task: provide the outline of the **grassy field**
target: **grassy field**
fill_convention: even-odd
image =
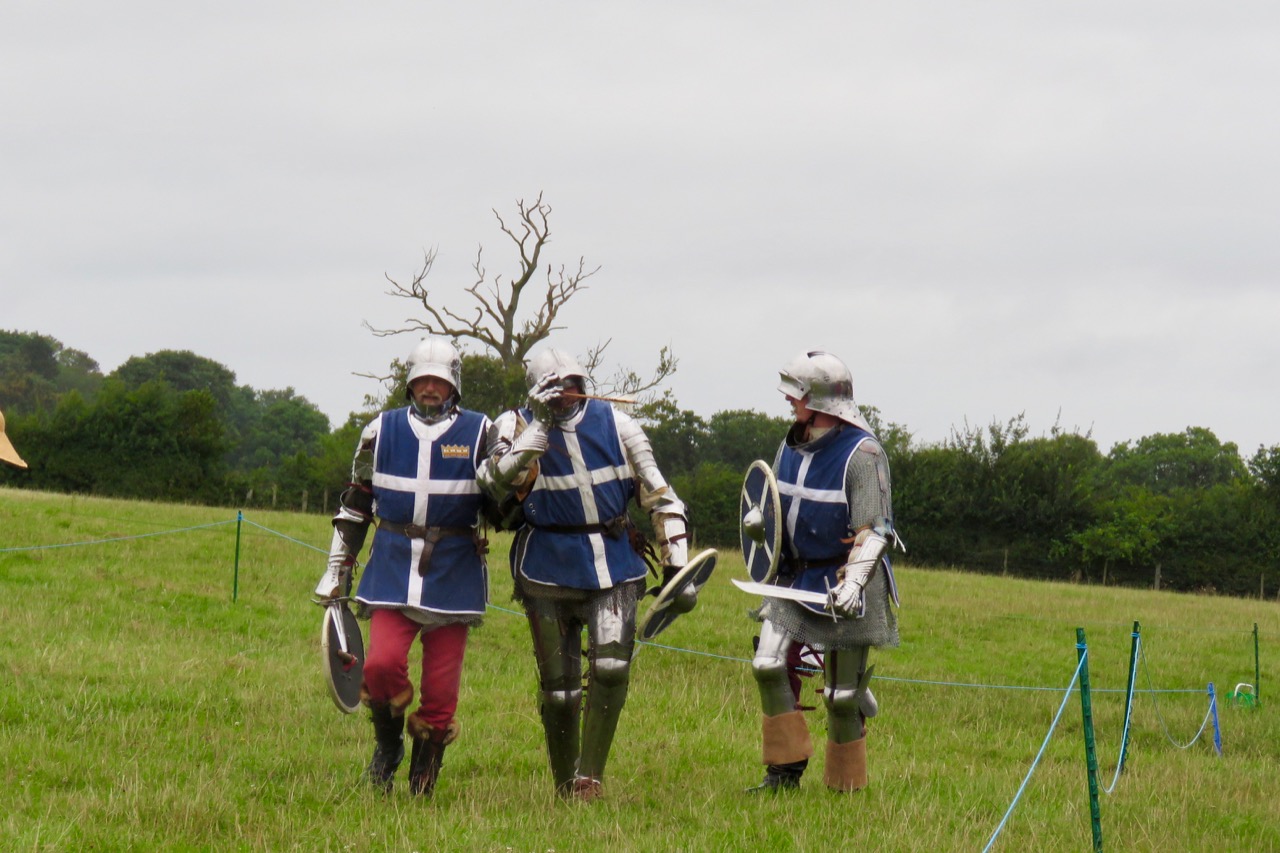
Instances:
[[[1101,783],[1110,785],[1121,743],[1131,624],[1141,621],[1144,656],[1138,687],[1157,689],[1136,696],[1127,769],[1100,807],[1105,847],[1112,850],[1280,850],[1280,724],[1274,710],[1280,691],[1280,605],[1270,602],[1030,582],[900,564],[902,647],[873,654],[882,714],[872,722],[869,742],[871,787],[850,797],[828,793],[821,784],[824,718],[816,691],[808,718],[819,751],[798,794],[761,798],[742,793],[759,779],[759,711],[748,659],[754,627],[745,612],[757,603],[728,582],[745,574],[739,554],[726,552],[696,611],[639,652],[607,777],[608,799],[587,807],[553,797],[536,711],[536,682],[525,622],[513,612],[503,537],[493,547],[491,613],[469,643],[460,710],[462,737],[449,751],[434,800],[413,800],[400,780],[389,799],[369,793],[359,779],[372,745],[367,718],[337,712],[320,678],[319,609],[309,601],[330,534],[326,518],[253,512],[242,529],[237,598],[234,602],[235,511],[0,490],[0,782],[0,850],[611,850],[982,850],[1001,823],[1049,732],[1076,667],[1076,627],[1086,628]],[[1080,700],[1073,695],[993,850],[1083,850],[1092,844]],[[1223,755],[1214,753],[1211,729],[1189,746],[1206,715],[1209,681],[1223,694],[1254,678],[1254,623],[1261,634],[1262,707],[1252,710],[1220,702]],[[138,536],[76,547],[5,550]]]

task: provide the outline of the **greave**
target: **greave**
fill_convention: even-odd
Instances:
[[[567,793],[572,785],[577,770],[579,755],[579,738],[581,690],[567,691],[547,691],[543,693],[540,710],[555,787],[558,792]]]
[[[586,689],[586,707],[582,715],[582,755],[576,774],[600,781],[604,781],[604,762],[608,760],[614,734],[618,729],[618,717],[622,717],[622,706],[627,702],[627,689],[630,684],[628,674],[631,664],[626,658],[602,657],[595,660],[591,669],[591,680]]]

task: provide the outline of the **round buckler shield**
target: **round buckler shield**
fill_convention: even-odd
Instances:
[[[744,561],[750,577],[756,582],[767,583],[776,575],[779,566],[782,535],[781,507],[777,483],[770,466],[758,459],[748,469],[742,487],[740,505],[740,537]]]
[[[354,712],[360,707],[360,691],[363,675],[364,647],[361,631],[357,620],[343,600],[325,605],[321,639],[324,671],[328,688],[335,705],[342,711],[349,714]]]
[[[678,601],[681,595],[691,586],[695,592],[703,587],[711,575],[716,565],[718,553],[715,549],[707,549],[696,555],[663,587],[639,624],[637,635],[640,640],[651,640],[687,611],[680,608]]]

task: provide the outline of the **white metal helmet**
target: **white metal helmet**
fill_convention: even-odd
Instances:
[[[555,372],[561,380],[577,378],[580,391],[585,392],[588,375],[575,358],[561,350],[550,348],[541,351],[532,357],[526,369],[526,381],[528,389],[532,390],[547,374]]]
[[[807,408],[832,415],[844,422],[865,428],[865,421],[854,399],[851,372],[839,358],[826,352],[816,350],[803,352],[791,360],[780,372],[781,380],[777,390],[796,399],[802,399],[808,394]]]
[[[455,401],[461,399],[462,392],[461,375],[461,355],[453,344],[445,338],[433,336],[422,339],[409,354],[406,382],[406,397],[413,399],[407,387],[416,379],[423,376],[432,376],[449,382],[453,388]]]

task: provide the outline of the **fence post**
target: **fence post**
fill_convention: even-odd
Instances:
[[[1259,641],[1258,628],[1256,621],[1253,626],[1253,635],[1255,655],[1255,677],[1254,688],[1255,706],[1261,706],[1260,689]]]
[[[1128,728],[1132,707],[1134,686],[1136,678],[1136,670],[1140,640],[1140,623],[1134,620],[1131,644],[1131,657],[1127,685],[1125,711],[1124,720],[1125,724],[1117,772],[1123,772],[1127,757],[1128,743]]]
[[[233,589],[233,603],[238,599],[238,572],[240,556],[241,530],[243,515],[242,511],[237,511],[237,517],[236,540],[234,562]]]
[[[1103,849],[1099,799],[1098,766],[1093,725],[1085,632],[1083,628],[1077,627],[1077,642],[1078,662],[1080,669],[1080,684],[1088,782],[1093,843],[1094,853],[1100,853]]]
[[[1213,738],[1215,751],[1220,758],[1222,755],[1222,745],[1214,682],[1208,682],[1208,694],[1210,702],[1210,712],[1212,717],[1214,737]]]

